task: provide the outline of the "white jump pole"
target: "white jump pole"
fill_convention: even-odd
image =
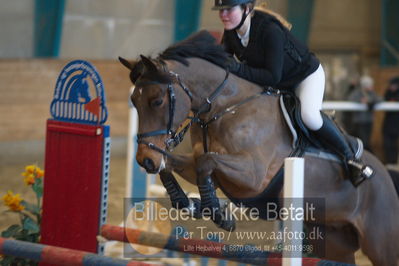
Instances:
[[[304,186],[304,158],[298,158],[292,157],[290,158],[286,158],[284,162],[284,207],[286,208],[293,207],[295,211],[303,208]],[[302,266],[302,249],[301,251],[302,240],[298,235],[302,235],[303,229],[303,221],[301,220],[297,221],[290,216],[285,220],[283,222],[283,231],[287,231],[287,237],[284,238],[283,245],[283,253],[282,266]]]
[[[367,111],[369,108],[367,104],[360,103],[356,102],[342,101],[325,101],[322,105],[322,109],[325,110],[346,111]],[[375,104],[373,108],[374,111],[399,111],[399,103],[395,102],[380,102],[376,104]]]
[[[135,154],[135,147],[136,145],[134,141],[134,137],[137,133],[137,123],[138,117],[137,112],[130,101],[129,102],[129,125],[128,129],[127,148],[127,155],[126,178],[126,184],[125,197],[128,198],[132,197],[132,187],[133,169],[133,165]],[[130,90],[130,94],[132,94],[134,90],[134,85]]]
[[[125,187],[125,198],[129,199],[134,197],[133,193],[134,177],[134,167],[136,147],[136,143],[134,140],[137,133],[137,129],[138,115],[136,110],[133,105],[130,101],[128,102],[129,106],[128,128],[127,145],[127,155]],[[118,241],[107,241],[105,244],[105,254],[108,255],[112,254],[114,248],[118,245]],[[130,89],[130,96],[133,92],[135,87],[133,85]],[[121,221],[120,226],[124,226],[124,221]]]

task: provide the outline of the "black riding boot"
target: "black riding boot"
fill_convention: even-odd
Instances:
[[[351,182],[356,187],[366,179],[372,177],[375,171],[369,166],[363,164],[360,160],[356,159],[354,153],[350,147],[345,137],[341,131],[333,121],[326,115],[322,113],[323,123],[322,127],[318,130],[314,132],[321,142],[344,159],[345,166]]]

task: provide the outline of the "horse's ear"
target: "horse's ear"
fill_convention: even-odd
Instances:
[[[142,61],[146,70],[146,71],[151,72],[156,72],[158,71],[156,65],[148,58],[143,55],[140,55]]]
[[[118,57],[119,61],[127,68],[130,70],[132,70],[133,69],[137,62],[131,62],[121,57]]]

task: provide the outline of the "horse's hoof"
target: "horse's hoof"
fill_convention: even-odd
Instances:
[[[228,220],[222,220],[222,222],[219,226],[220,228],[230,232],[235,231],[236,227],[236,223],[234,217],[230,217],[232,218]]]
[[[189,201],[190,203],[188,208],[190,212],[190,216],[194,217],[194,218],[198,219],[202,218],[201,207],[201,203],[200,199],[196,198],[189,198]]]
[[[228,209],[224,209],[221,211],[217,211],[212,218],[213,222],[220,228],[222,229],[230,232],[235,231],[236,225],[235,217],[231,215]]]
[[[184,209],[189,207],[190,206],[190,202],[188,200],[184,199],[179,199],[177,200],[171,200],[171,203],[172,207],[178,210]]]

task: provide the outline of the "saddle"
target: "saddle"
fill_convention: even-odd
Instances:
[[[293,137],[292,145],[293,149],[299,149],[303,151],[302,154],[306,151],[311,152],[316,150],[320,150],[325,153],[329,153],[333,157],[339,158],[335,160],[343,161],[334,151],[330,150],[317,139],[311,131],[307,129],[307,128],[302,120],[300,112],[301,108],[300,102],[298,98],[294,93],[289,91],[285,91],[282,95],[280,99],[280,104],[284,117]],[[344,129],[336,123],[334,118],[324,113],[325,117],[326,116],[334,122],[344,135],[347,142],[355,155],[355,159],[360,159],[363,153],[364,149],[363,142],[358,138],[350,135],[346,133]]]

